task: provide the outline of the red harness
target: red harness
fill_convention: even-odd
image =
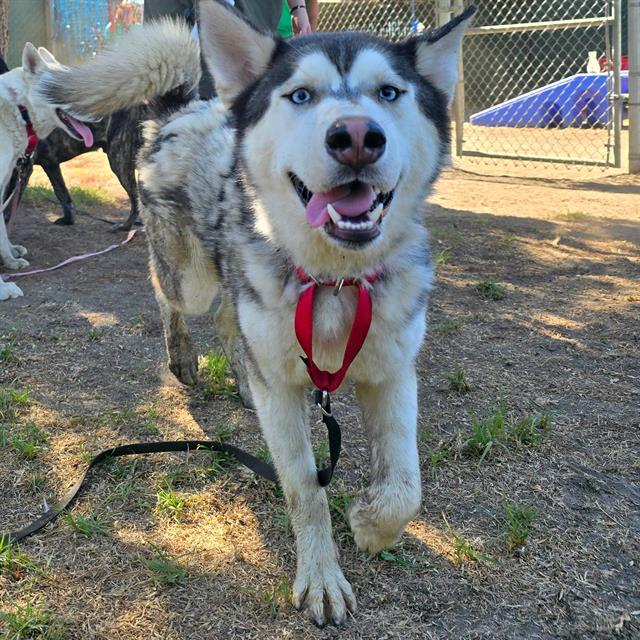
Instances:
[[[303,360],[307,367],[308,373],[315,387],[321,391],[332,392],[336,390],[343,381],[349,367],[361,349],[367,336],[372,321],[372,303],[368,288],[361,279],[345,279],[338,281],[327,281],[319,282],[297,267],[296,274],[302,284],[309,284],[307,288],[302,291],[298,300],[295,316],[295,331],[298,341],[306,356]],[[342,286],[357,286],[359,290],[354,320],[347,342],[341,367],[333,373],[319,369],[313,359],[313,304],[315,292],[318,286],[333,286],[337,296]],[[364,278],[369,284],[375,282],[380,276],[380,272],[376,272]]]

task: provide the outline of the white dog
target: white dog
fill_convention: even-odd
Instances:
[[[27,43],[23,49],[22,66],[0,75],[0,201],[3,205],[10,194],[6,192],[12,174],[20,158],[24,156],[29,145],[29,137],[34,133],[39,138],[45,138],[57,127],[62,128],[69,136],[83,141],[89,147],[93,141],[92,132],[88,127],[64,111],[51,105],[35,91],[37,81],[45,71],[62,67],[53,55],[43,47],[36,49],[31,43]],[[10,244],[5,224],[3,212],[0,212],[0,260],[6,268],[14,270],[28,266],[29,262],[23,258],[27,252],[24,247]],[[0,279],[0,301],[21,296],[22,292],[16,284],[4,282]]]

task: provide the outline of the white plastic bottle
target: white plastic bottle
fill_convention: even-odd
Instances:
[[[597,51],[588,51],[588,60],[586,68],[586,73],[600,73],[600,65],[597,58]]]

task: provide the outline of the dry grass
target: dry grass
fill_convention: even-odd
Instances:
[[[336,397],[335,410],[344,426],[344,455],[329,494],[344,571],[359,597],[359,610],[344,631],[314,629],[289,605],[295,562],[291,529],[278,489],[205,452],[113,461],[96,470],[71,514],[76,524],[88,521],[88,535],[63,519],[8,554],[0,550],[0,612],[0,635],[9,638],[15,620],[29,618],[33,637],[135,640],[201,640],[211,638],[382,638],[600,639],[640,637],[640,519],[638,399],[638,333],[640,240],[637,186],[625,180],[591,184],[482,179],[453,171],[440,182],[428,220],[434,234],[434,254],[444,250],[430,313],[431,333],[419,358],[420,446],[423,463],[423,507],[396,548],[372,558],[355,550],[343,513],[350,498],[367,480],[367,452],[352,394]],[[13,390],[0,393],[0,520],[3,528],[21,525],[38,514],[44,496],[53,505],[92,454],[109,445],[137,440],[220,437],[267,456],[254,413],[243,409],[231,396],[224,371],[222,396],[208,384],[190,391],[179,386],[166,369],[160,326],[147,276],[145,244],[136,240],[124,250],[22,284],[27,297],[3,305],[0,326],[0,388]],[[46,266],[78,252],[112,244],[108,226],[82,216],[73,230],[48,225],[59,213],[47,203],[23,210],[14,239],[30,248],[34,266]],[[482,459],[462,454],[474,415],[484,420],[502,399],[507,409],[504,443]],[[98,215],[122,220],[127,208],[99,154],[69,164],[75,185],[89,187],[100,171],[119,206],[95,204]],[[190,321],[201,354],[214,345],[210,316]],[[497,301],[481,299],[473,285],[483,280],[506,286],[508,295]],[[459,367],[472,383],[465,394],[450,389],[447,376]],[[15,438],[34,441],[36,455],[24,457],[9,444]],[[591,218],[563,218],[561,214],[578,211]],[[322,433],[316,433],[317,453],[322,456]],[[540,422],[548,413],[552,427]]]

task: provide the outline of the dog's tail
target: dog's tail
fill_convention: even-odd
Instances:
[[[201,72],[199,44],[193,39],[186,23],[163,19],[146,25],[125,35],[112,47],[101,52],[91,61],[77,66],[52,68],[43,74],[37,89],[47,101],[79,117],[106,116],[120,110],[130,108],[157,97],[167,95],[170,101],[176,101],[178,94],[191,95],[199,81]]]

